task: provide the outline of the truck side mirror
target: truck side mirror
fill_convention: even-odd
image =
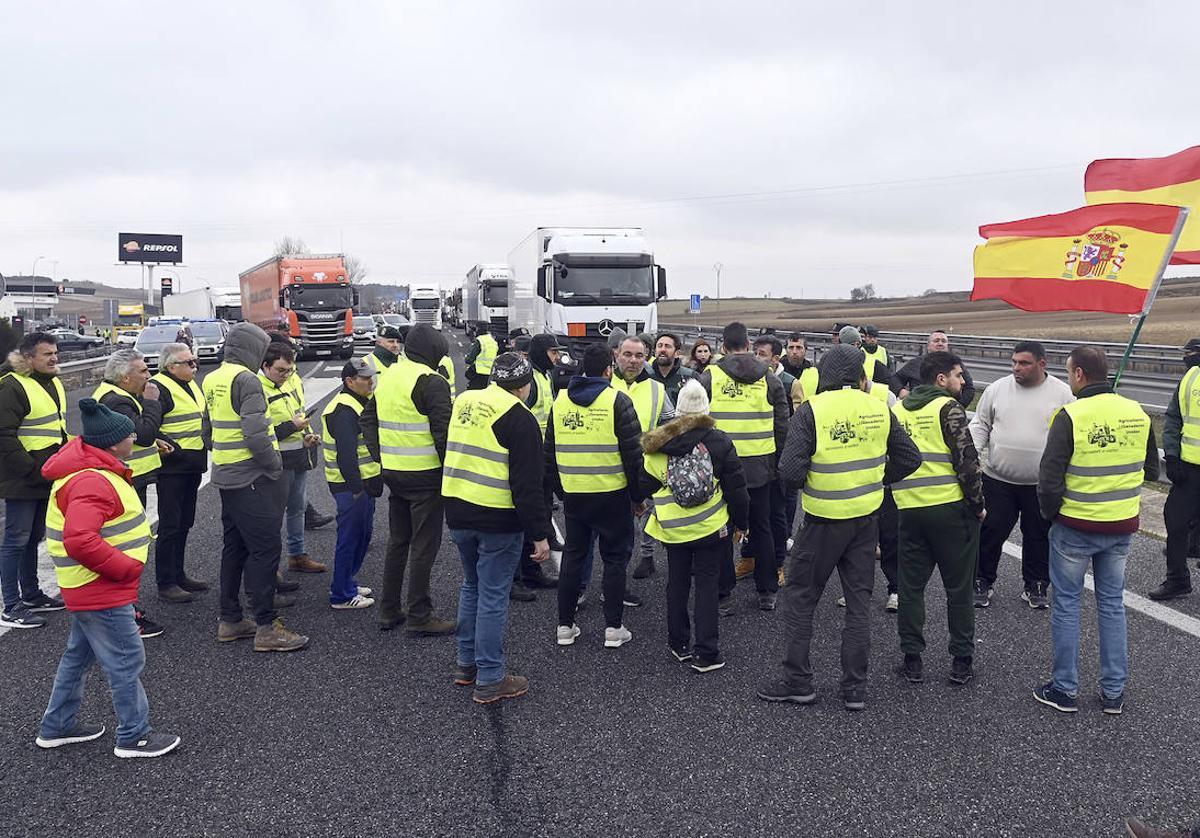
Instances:
[[[287,308],[286,295],[286,291],[281,290],[279,294],[279,304],[281,308]]]
[[[352,288],[352,308],[359,308],[359,293],[357,288]]]
[[[667,297],[667,291],[666,272],[664,268],[660,266],[656,266],[657,278],[657,294],[656,298],[658,301]]]
[[[547,282],[549,266],[543,265],[538,269],[537,282],[537,293],[539,297],[547,298]]]

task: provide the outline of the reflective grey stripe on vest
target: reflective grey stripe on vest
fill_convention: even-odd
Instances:
[[[609,444],[587,443],[559,443],[556,438],[555,444],[555,448],[558,453],[571,453],[576,454],[599,453],[619,453],[619,445],[616,443]]]
[[[1064,493],[1065,498],[1082,503],[1099,503],[1137,498],[1140,494],[1140,487],[1092,493],[1082,492],[1068,488]]]
[[[190,421],[196,420],[201,418],[202,414],[198,411],[184,414],[176,413],[169,414],[169,417],[164,418],[163,425],[165,427],[170,425],[179,424]]]
[[[379,428],[389,430],[404,432],[413,432],[430,431],[430,426],[428,422],[420,423],[405,423],[379,420],[378,424]]]
[[[458,479],[495,489],[510,490],[510,483],[506,480],[477,474],[462,469],[452,468],[447,468],[443,471],[445,477]]]
[[[303,439],[297,439],[290,437],[282,441],[278,441],[278,450],[283,451],[299,450],[304,447]],[[199,431],[195,434],[187,434],[199,436]],[[184,435],[176,435],[177,438]]]
[[[269,397],[265,400],[269,405],[281,399],[288,397],[289,393],[280,391],[276,394]]]
[[[651,415],[649,421],[652,427],[657,420],[659,411],[660,393],[661,386],[652,380],[651,387]]]
[[[773,418],[773,411],[712,411],[708,414],[715,420],[723,419],[738,420],[745,420],[766,419]]]
[[[213,441],[212,446],[213,450],[249,450],[244,439],[237,441]]]
[[[892,486],[893,491],[915,489],[932,486],[947,485],[957,484],[957,479],[955,475],[950,475],[936,475],[905,479],[897,483]]]
[[[711,507],[694,514],[678,518],[664,519],[660,517],[658,521],[659,525],[665,529],[682,527],[701,522],[713,516],[725,508],[725,503],[721,501]],[[665,498],[653,498],[655,506],[674,504],[673,499]]]
[[[176,440],[202,437],[202,430],[174,431],[169,431],[165,425],[161,429],[171,437]]]
[[[133,451],[126,459],[127,462],[133,460],[135,460],[152,456],[158,453],[157,446],[152,445],[138,450]]]
[[[473,445],[460,442],[453,441],[447,443],[447,450],[496,462],[504,463],[508,463],[508,454],[493,451]],[[433,452],[432,448],[428,451]]]
[[[566,465],[559,463],[558,470],[560,474],[576,475],[589,474],[593,475],[610,474],[620,474],[624,473],[623,465],[619,463],[593,466],[582,466]]]
[[[1070,475],[1089,477],[1109,476],[1136,473],[1144,470],[1144,463],[1139,462],[1106,466],[1096,466],[1068,465],[1066,473]]]
[[[112,546],[123,551],[135,549],[139,548],[143,546],[148,546],[151,542],[153,540],[151,536],[145,536],[128,543],[119,543]]]
[[[108,536],[115,535],[131,531],[140,525],[146,522],[146,517],[144,513],[140,513],[126,521],[102,526],[99,532],[101,536]]]
[[[1185,424],[1200,426],[1200,417],[1185,416],[1183,420]]]
[[[858,497],[882,490],[883,486],[882,481],[863,486],[838,490],[826,490],[814,489],[806,485],[802,493],[816,499],[831,500],[843,500]]]
[[[1181,440],[1181,444],[1185,445],[1192,446],[1200,447],[1200,440],[1186,438],[1184,436]]]
[[[885,464],[886,456],[879,457],[835,463],[823,463],[811,462],[809,470],[814,473],[843,473],[877,467]]]
[[[30,428],[18,427],[17,437],[47,437],[56,438],[61,437],[62,433],[61,429],[50,429]]]
[[[763,431],[756,431],[736,432],[726,431],[727,436],[735,440],[770,439],[774,437],[774,430],[765,430]]]
[[[59,420],[59,414],[51,414],[46,416],[34,419],[26,417],[21,420],[21,426],[34,426],[48,424]]]
[[[953,463],[949,453],[925,452],[920,452],[921,457],[923,462],[946,463]]]
[[[211,426],[215,429],[241,429],[241,420],[225,420],[211,419]]]
[[[437,449],[433,446],[404,447],[396,446],[381,446],[380,449],[381,454],[387,454],[399,456],[410,456],[437,455]]]

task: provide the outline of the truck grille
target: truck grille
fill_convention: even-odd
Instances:
[[[509,331],[508,326],[508,321],[507,317],[491,317],[488,330],[491,335],[499,340],[502,339],[507,339]]]
[[[335,346],[340,344],[344,331],[344,322],[335,321],[327,323],[314,323],[304,322],[300,324],[302,338],[312,345],[326,345]]]
[[[414,313],[415,322],[435,323],[437,319],[437,312],[430,310],[416,310]]]

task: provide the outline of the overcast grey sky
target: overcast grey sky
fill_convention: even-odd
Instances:
[[[1200,2],[917,3],[639,2],[220,2],[156,4],[140,2],[2,4],[0,66],[0,273],[28,273],[39,254],[58,260],[58,276],[136,286],[139,269],[115,266],[117,231],[184,234],[183,286],[236,284],[238,272],[270,255],[273,240],[286,233],[303,237],[314,250],[357,253],[370,268],[369,281],[433,280],[451,286],[476,262],[497,262],[536,225],[620,224],[645,227],[676,296],[714,292],[713,263],[722,262],[724,293],[837,296],[868,280],[883,294],[968,287],[977,225],[1080,207],[1084,166],[1098,156],[1162,156],[1200,143],[1200,54],[1179,37],[1200,25]]]

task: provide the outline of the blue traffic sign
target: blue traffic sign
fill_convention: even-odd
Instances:
[[[701,294],[692,294],[690,297],[689,313],[695,314],[699,314],[701,310]]]

